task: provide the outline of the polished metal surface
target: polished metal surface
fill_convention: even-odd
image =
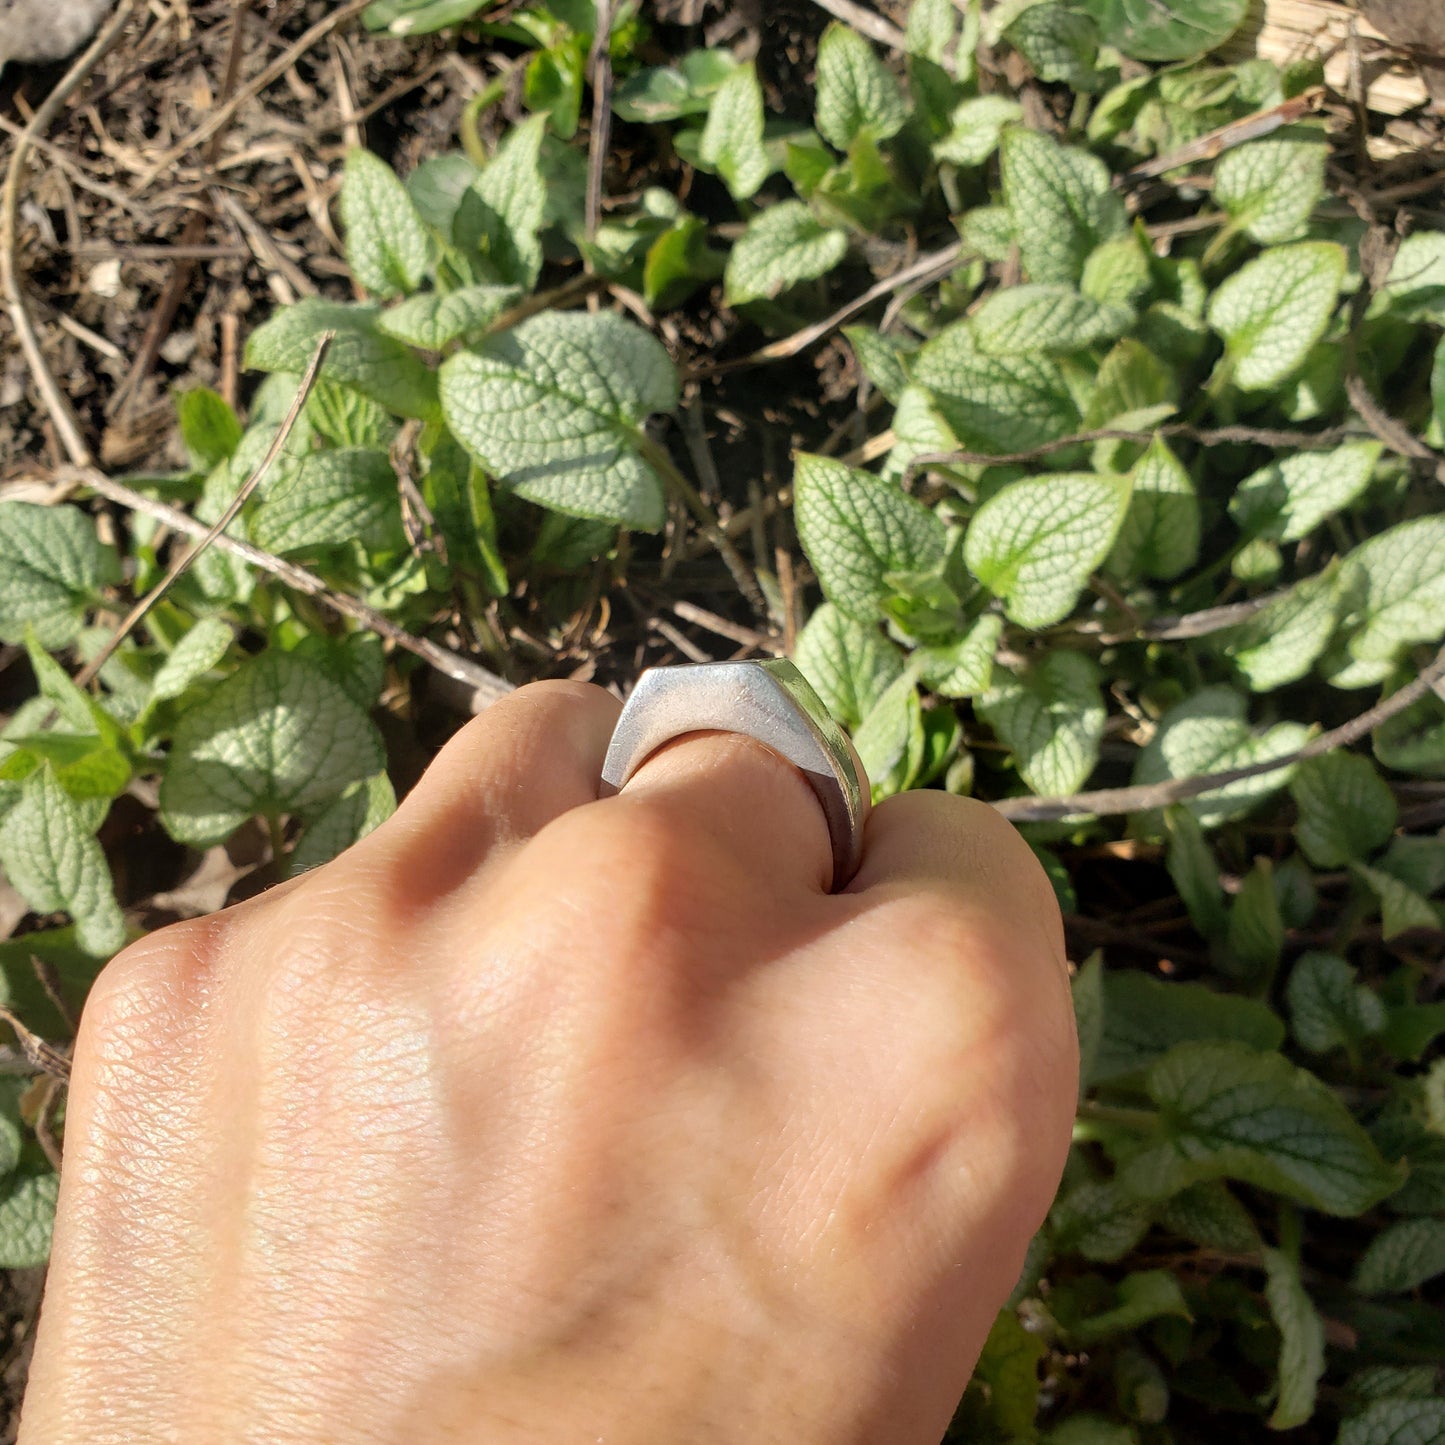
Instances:
[[[860,860],[864,789],[865,785],[843,732],[799,670],[785,659],[657,667],[642,674],[618,721],[604,762],[602,797],[619,791],[647,758],[666,743],[687,733],[715,730],[743,734],[766,745],[798,768],[817,797],[827,822],[833,857],[832,890],[837,891],[853,878]]]

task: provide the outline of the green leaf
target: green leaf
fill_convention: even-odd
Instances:
[[[1221,46],[1242,25],[1248,10],[1248,0],[1081,0],[1082,7],[1099,25],[1103,41],[1135,59],[1153,62],[1188,60]]]
[[[1249,1254],[1260,1250],[1261,1239],[1252,1215],[1231,1192],[1222,1180],[1209,1180],[1188,1187],[1164,1202],[1158,1213],[1158,1221],[1162,1227],[1207,1249],[1234,1254]]]
[[[175,840],[201,847],[221,842],[252,815],[313,814],[355,783],[378,772],[384,760],[380,737],[367,715],[323,669],[294,655],[273,649],[251,659],[183,715],[177,727],[160,790],[161,818]]]
[[[860,368],[874,386],[896,405],[908,383],[908,358],[914,348],[901,339],[864,326],[847,326],[842,329],[855,354]]]
[[[951,112],[948,133],[933,145],[933,155],[938,162],[962,166],[982,165],[998,150],[1004,128],[1023,118],[1023,107],[1017,102],[1002,95],[986,95],[967,98],[959,102]]]
[[[613,112],[625,121],[655,123],[707,112],[720,85],[736,68],[737,62],[729,51],[718,49],[703,49],[687,52],[676,66],[645,67],[632,75],[618,87],[613,96]]]
[[[1388,1399],[1378,1401],[1344,1422],[1337,1437],[1336,1445],[1438,1445],[1445,1437],[1445,1399]]]
[[[1186,808],[1175,804],[1164,811],[1164,822],[1169,838],[1166,867],[1199,933],[1208,940],[1223,935],[1227,921],[1219,864],[1196,817]]]
[[[404,186],[384,160],[367,151],[355,147],[347,153],[339,199],[347,261],[360,284],[380,298],[410,294],[421,286],[432,260],[432,242],[421,217]]]
[[[1445,1272],[1445,1219],[1420,1218],[1400,1221],[1388,1226],[1371,1240],[1357,1266],[1353,1281],[1354,1287],[1364,1294],[1383,1294],[1404,1293],[1415,1289]]]
[[[1135,970],[1105,970],[1103,983],[1104,1032],[1089,1082],[1094,1085],[1137,1072],[1180,1043],[1205,1040],[1230,1040],[1264,1051],[1278,1048],[1286,1034],[1281,1019],[1263,1003],[1236,995],[1219,993],[1200,983],[1157,979]]]
[[[1117,1285],[1116,1302],[1112,1308],[1072,1325],[1068,1330],[1069,1338],[1084,1346],[1131,1332],[1153,1320],[1171,1316],[1189,1319],[1190,1314],[1178,1282],[1172,1274],[1162,1269],[1127,1274]]]
[[[1105,1016],[1103,954],[1097,950],[1074,974],[1071,990],[1079,1048],[1079,1099],[1083,1099],[1089,1084],[1095,1075],[1097,1060],[1104,1034]]]
[[[1303,851],[1315,867],[1338,868],[1352,859],[1364,859],[1386,843],[1394,830],[1398,812],[1393,793],[1366,757],[1339,751],[1302,762],[1295,770],[1289,788],[1300,814],[1293,831]]]
[[[763,144],[764,124],[764,103],[754,64],[750,61],[733,69],[714,94],[699,144],[699,156],[702,162],[718,171],[735,200],[745,200],[754,195],[773,168]]]
[[[1160,1108],[1177,1179],[1182,1184],[1207,1178],[1234,1177],[1331,1215],[1358,1216],[1399,1187],[1406,1171],[1387,1164],[1371,1140],[1335,1095],[1316,1078],[1276,1053],[1265,1053],[1236,1042],[1182,1043],[1151,1065],[1145,1087]]]
[[[1012,128],[1004,133],[1001,145],[1003,190],[1029,281],[1077,283],[1088,257],[1100,243],[1127,229],[1123,201],[1112,188],[1112,177],[1105,163],[1086,151],[1061,146],[1047,136],[1031,130]]]
[[[1281,1338],[1278,1368],[1279,1389],[1273,1413],[1267,1423],[1272,1430],[1292,1429],[1305,1423],[1314,1415],[1318,1383],[1325,1370],[1325,1334],[1323,1321],[1301,1282],[1298,1263],[1280,1250],[1266,1247],[1262,1252],[1266,1273],[1265,1296]]]
[[[1028,1331],[1013,1310],[1006,1309],[998,1315],[988,1335],[950,1432],[964,1431],[964,1439],[1026,1439],[1032,1433],[1040,1391],[1039,1367],[1049,1348],[1039,1334]]]
[[[1071,1415],[1059,1423],[1043,1437],[1047,1445],[1138,1445],[1139,1437],[1132,1427],[1093,1413],[1085,1412]]]
[[[371,832],[395,812],[396,799],[389,777],[383,772],[356,785],[320,811],[307,827],[288,859],[288,875],[293,876],[329,862]]]
[[[1081,294],[1070,286],[1059,284],[1025,284],[997,289],[972,316],[974,342],[983,353],[1000,356],[1065,353],[1086,349],[1098,341],[1118,336],[1133,321],[1133,312],[1127,307],[1106,305]]]
[[[1069,615],[1091,574],[1109,553],[1130,503],[1130,480],[1087,473],[1063,473],[1023,479],[1005,486],[980,507],[966,534],[964,556],[972,575],[1004,602],[1008,618],[1024,627],[1044,627]]]
[[[665,513],[663,481],[645,456],[651,446],[641,428],[648,414],[673,411],[678,399],[677,372],[663,347],[646,332],[612,313],[543,312],[473,350],[455,354],[441,366],[441,401],[450,429],[486,469],[528,500],[570,515],[609,521],[640,530],[657,531]]]
[[[1271,600],[1244,623],[1224,636],[1225,648],[1253,692],[1267,692],[1305,677],[1325,650],[1335,630],[1338,613],[1337,573],[1332,570],[1301,582]]]
[[[106,860],[78,803],[67,794],[48,767],[42,767],[24,781],[18,802],[0,819],[0,866],[17,892],[38,914],[65,910],[75,921],[77,942],[97,958],[117,952],[125,942],[125,931]]]
[[[1056,1248],[1062,1253],[1075,1254],[1095,1262],[1115,1262],[1125,1257],[1135,1248],[1148,1230],[1151,1220],[1150,1207],[1123,1191],[1112,1181],[1087,1181],[1062,1193],[1052,1207],[1049,1218]]]
[[[943,561],[947,538],[945,525],[935,514],[891,483],[823,457],[800,453],[795,459],[794,510],[799,539],[828,599],[844,614],[861,622],[877,622],[882,603],[894,593],[886,578],[895,573],[931,571]]]
[[[1225,280],[1212,297],[1208,314],[1209,324],[1224,338],[1230,378],[1242,391],[1270,390],[1296,371],[1327,328],[1346,270],[1346,252],[1333,242],[1304,242],[1267,250]]]
[[[478,280],[533,289],[540,273],[543,257],[540,235],[546,219],[548,185],[543,170],[541,152],[547,117],[538,115],[510,129],[490,160],[461,198],[453,225],[453,238],[458,246],[481,262]]]
[[[1352,442],[1328,452],[1301,452],[1271,463],[1241,481],[1230,504],[1230,514],[1245,533],[1285,542],[1300,540],[1326,519],[1358,498],[1369,485],[1383,447],[1377,442]]]
[[[362,20],[368,30],[388,30],[394,36],[425,35],[461,23],[493,4],[495,0],[374,0],[363,12]]]
[[[178,426],[193,469],[199,472],[208,472],[231,456],[241,442],[242,429],[233,409],[219,394],[207,387],[196,387],[181,394],[176,401]]]
[[[923,762],[926,738],[923,730],[920,700],[911,671],[904,671],[880,696],[854,734],[854,745],[871,785],[874,803],[905,790],[915,782]]]
[[[1098,30],[1090,18],[1058,0],[1046,0],[1022,10],[1002,31],[1003,37],[1022,54],[1041,82],[1066,84],[1077,91],[1088,91],[1099,88],[1100,83],[1095,66],[1098,58],[1099,39]]]
[[[1403,239],[1396,251],[1386,283],[1381,289],[1378,301],[1393,313],[1406,320],[1445,323],[1445,232],[1421,230]]]
[[[731,249],[724,274],[725,303],[734,306],[774,297],[798,283],[824,275],[840,263],[849,248],[846,231],[823,225],[801,201],[785,201],[758,212]]]
[[[957,225],[966,254],[991,262],[1002,263],[1007,261],[1012,252],[1015,242],[1013,217],[1007,207],[998,205],[977,206],[958,219]]]
[[[234,637],[233,628],[219,617],[200,619],[180,638],[157,672],[151,685],[151,698],[158,701],[180,696],[219,664],[231,647]]]
[[[96,600],[104,583],[119,575],[113,550],[99,543],[93,522],[81,509],[70,505],[44,506],[14,501],[0,501],[0,641],[19,644],[31,627],[40,645],[53,650],[69,645],[79,633],[87,605]]]
[[[940,414],[965,447],[998,454],[1027,450],[1077,431],[1081,415],[1060,363],[1048,357],[991,357],[978,347],[970,320],[946,327],[916,352],[909,369],[915,382],[933,392]]]
[[[1325,165],[1330,149],[1324,133],[1305,127],[1294,127],[1225,152],[1216,165],[1213,198],[1228,213],[1234,225],[1263,246],[1294,240],[1305,232],[1311,213],[1323,194]]]
[[[1327,953],[1311,951],[1302,955],[1292,967],[1285,994],[1293,1036],[1305,1051],[1321,1055],[1337,1047],[1354,1051],[1368,1036],[1380,1034],[1386,1022],[1386,1011],[1379,997],[1370,989],[1357,983],[1356,971],[1341,958]]]
[[[339,448],[311,453],[267,491],[250,525],[257,544],[280,556],[321,546],[341,546],[355,541],[371,552],[399,552],[404,545],[397,478],[387,451],[364,448]]]
[[[60,1177],[54,1173],[13,1175],[0,1189],[0,1269],[26,1269],[44,1264],[48,1260]]]
[[[447,292],[424,292],[383,311],[376,319],[379,330],[413,346],[433,351],[441,351],[454,341],[465,339],[483,330],[508,306],[515,302],[521,294],[518,287],[478,284]]]
[[[1162,438],[1157,436],[1130,472],[1132,490],[1127,511],[1108,559],[1108,571],[1123,578],[1145,577],[1168,581],[1192,567],[1198,558],[1200,535],[1200,512],[1194,485],[1189,473]]]
[[[1229,909],[1224,945],[1223,970],[1235,977],[1253,981],[1271,979],[1282,955],[1285,938],[1284,924],[1271,860],[1261,856],[1241,882],[1237,896]]]
[[[389,448],[398,433],[398,423],[381,405],[357,391],[328,381],[318,381],[308,397],[302,415],[303,421],[310,424],[318,435],[336,446],[349,446]],[[283,452],[283,466],[293,455],[297,460],[312,449],[308,439],[303,445],[294,444],[295,432]],[[274,433],[268,431],[266,435],[268,444]]]
[[[996,613],[989,612],[980,617],[958,638],[946,643],[926,645],[915,649],[911,659],[923,683],[938,695],[949,698],[969,698],[985,692],[991,684],[995,652],[1004,627],[1004,619]]]
[[[245,354],[247,368],[299,374],[305,370],[324,331],[333,330],[336,334],[321,368],[321,377],[357,390],[400,416],[426,418],[436,411],[436,381],[430,370],[398,341],[376,329],[380,313],[377,306],[331,302],[318,297],[309,297],[278,311],[250,335]]]
[[[876,142],[895,136],[908,119],[908,107],[898,83],[865,39],[846,25],[834,22],[827,27],[818,46],[816,90],[816,124],[819,134],[838,151],[846,151],[859,134],[866,130]]]
[[[1383,937],[1386,941],[1413,928],[1437,930],[1442,927],[1442,913],[1405,883],[1385,871],[1352,861],[1349,868],[1378,896],[1381,907]]]
[[[1445,634],[1445,516],[1429,515],[1401,523],[1372,537],[1348,553],[1340,566],[1340,596],[1346,600],[1342,629],[1347,637],[1344,647],[1326,657],[1325,665],[1334,686],[1350,688],[1369,685],[1387,679],[1403,649],[1416,642],[1434,642]]]
[[[866,626],[844,613],[831,603],[825,603],[816,610],[799,637],[793,659],[838,722],[850,731],[856,729],[875,706],[885,691],[904,671],[904,659],[898,648],[885,638],[876,626]]]
[[[1241,695],[1226,687],[1207,687],[1166,712],[1149,744],[1140,753],[1133,778],[1136,784],[1155,784],[1171,778],[1185,778],[1227,771],[1289,755],[1303,746],[1309,731],[1303,724],[1284,722],[1256,735],[1246,719],[1246,702]],[[1244,814],[1287,782],[1291,771],[1288,767],[1235,782],[1183,802],[1206,829]]]
[[[1084,654],[1062,648],[1047,655],[1021,675],[1008,675],[979,700],[975,709],[1013,753],[1021,778],[1038,795],[1066,795],[1081,789],[1095,768],[1107,713],[1102,694],[1103,676],[1095,662]]]

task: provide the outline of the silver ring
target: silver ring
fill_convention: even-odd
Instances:
[[[763,743],[799,769],[817,797],[828,825],[832,855],[832,892],[844,887],[856,872],[861,860],[864,782],[842,730],[797,667],[785,659],[656,667],[643,673],[619,717],[603,764],[601,797],[617,793],[648,757],[668,742],[687,733],[715,730],[742,734]]]

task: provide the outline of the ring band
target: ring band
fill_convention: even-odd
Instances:
[[[800,770],[817,797],[827,822],[832,852],[832,892],[847,885],[861,862],[864,785],[843,732],[797,667],[785,659],[772,660],[712,663],[651,668],[643,673],[617,721],[603,766],[601,796],[610,796],[620,790],[646,759],[671,740],[692,732],[716,730],[744,735],[766,745]]]

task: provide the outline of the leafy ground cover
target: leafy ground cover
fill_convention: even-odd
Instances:
[[[695,8],[615,12],[604,36],[590,2],[493,11],[473,0],[375,0],[349,31],[300,7],[267,38],[299,66],[327,26],[414,76],[448,67],[446,124],[336,150],[338,264],[313,275],[274,244],[263,269],[273,299],[244,316],[244,367],[176,388],[173,459],[157,444],[125,475],[89,455],[97,415],[50,416],[58,458],[19,440],[19,469],[0,497],[0,623],[8,717],[0,736],[0,863],[14,896],[0,966],[21,1042],[0,1099],[0,1262],[29,1267],[45,1258],[63,1119],[47,1079],[97,968],[132,935],[325,861],[384,818],[458,708],[527,678],[571,673],[622,684],[647,662],[790,652],[853,735],[879,796],[926,785],[987,798],[1021,826],[1053,878],[1069,922],[1084,1061],[1075,1149],[1059,1198],[957,1416],[957,1439],[1107,1445],[1270,1435],[1353,1444],[1443,1439],[1445,1223],[1445,835],[1445,451],[1445,222],[1428,153],[1375,160],[1358,114],[1322,89],[1317,68],[1210,57],[1246,18],[1243,0],[1144,7],[1094,0],[973,7],[923,0],[859,30],[800,4],[757,27]],[[192,131],[137,145],[132,195],[205,143],[220,105]]]

